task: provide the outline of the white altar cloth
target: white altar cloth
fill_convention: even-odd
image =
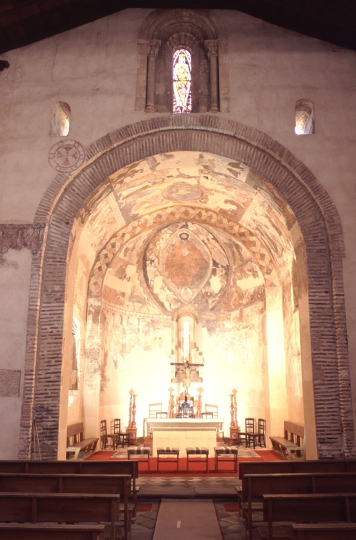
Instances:
[[[155,458],[157,454],[157,448],[167,446],[178,447],[180,451],[180,457],[186,457],[186,447],[200,446],[209,448],[209,456],[214,457],[214,447],[216,446],[217,432],[224,419],[180,418],[163,419],[161,418],[147,418],[145,422],[148,435],[152,429],[153,439],[153,443],[152,454]]]

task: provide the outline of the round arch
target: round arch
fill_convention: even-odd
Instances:
[[[60,399],[67,257],[72,224],[87,199],[110,174],[131,163],[156,154],[179,150],[190,150],[215,153],[244,163],[254,169],[276,188],[288,203],[294,212],[304,239],[306,253],[309,299],[301,332],[308,336],[303,347],[308,348],[311,394],[314,398],[317,449],[319,457],[346,457],[352,454],[354,446],[354,431],[352,414],[342,267],[344,252],[342,227],[337,211],[326,191],[307,168],[288,150],[265,134],[232,121],[207,115],[176,115],[151,119],[127,126],[109,134],[89,146],[86,150],[86,162],[71,175],[59,174],[50,185],[39,206],[35,218],[35,224],[46,224],[42,250],[33,257],[27,340],[24,393],[21,425],[19,459],[30,458],[32,420],[35,413],[44,459],[57,459],[59,439],[63,435],[65,426],[60,427]],[[328,412],[327,423],[324,416],[326,404]]]

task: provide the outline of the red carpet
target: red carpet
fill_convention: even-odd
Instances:
[[[147,512],[152,510],[152,504],[148,503],[137,503],[136,508],[137,512]]]
[[[235,512],[239,511],[239,504],[237,503],[224,503],[223,505],[227,513],[228,512]]]
[[[140,461],[139,470],[139,475],[144,477],[149,476],[212,476],[225,477],[238,476],[238,473],[233,472],[233,463],[228,463],[224,462],[219,464],[219,471],[215,472],[215,458],[209,458],[209,472],[205,473],[205,463],[194,462],[190,464],[188,473],[187,470],[186,458],[179,458],[179,468],[177,473],[174,463],[160,463],[160,471],[157,473],[157,462],[156,458],[150,458],[150,472],[148,472],[146,461]],[[238,458],[238,462],[253,461],[270,461],[285,460],[285,458],[273,451],[266,450],[262,451],[255,450],[259,457],[244,457]],[[123,458],[112,457],[116,452],[98,451],[86,459],[91,460],[121,460],[127,458]]]

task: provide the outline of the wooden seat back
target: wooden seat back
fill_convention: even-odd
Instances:
[[[109,522],[111,525],[111,534],[110,539],[115,540],[115,522],[119,520],[119,506],[120,498],[118,495],[77,493],[78,494],[38,493],[0,493],[0,521],[5,522],[28,522],[32,523],[45,522],[66,522],[70,523],[91,522]]]
[[[242,479],[245,474],[262,474],[285,473],[321,472],[356,472],[356,459],[341,459],[339,460],[315,460],[293,461],[240,462],[239,467],[239,478]]]
[[[264,494],[303,494],[326,493],[356,493],[356,473],[293,473],[290,474],[250,475],[245,475],[243,479],[242,502],[247,499],[247,506],[244,510],[246,517],[246,525],[248,532],[248,537],[252,540],[252,503],[257,499],[261,499]]]
[[[84,426],[83,422],[78,422],[78,423],[67,426],[67,447],[79,442],[83,440],[84,438]]]
[[[63,460],[55,461],[30,461],[8,460],[0,460],[0,472],[8,473],[13,472],[24,473],[51,474],[49,473],[58,474],[121,474],[130,474],[135,481],[138,477],[138,466],[137,462],[127,460],[99,461],[67,461]]]
[[[129,530],[129,516],[128,499],[131,493],[131,475],[88,475],[84,474],[76,475],[54,474],[12,473],[0,473],[0,492],[16,492],[23,493],[27,492],[36,493],[63,493],[68,494],[72,493],[79,494],[111,494],[119,496],[124,505],[124,519],[125,537],[127,537]]]
[[[104,532],[105,526],[101,524],[99,525],[77,525],[29,524],[12,524],[0,523],[0,540],[104,540]]]
[[[325,522],[356,522],[356,493],[351,494],[333,494],[273,495],[267,494],[263,496],[263,520],[267,522],[268,526],[268,540],[272,540],[273,536],[272,529],[272,524],[278,522]]]
[[[128,475],[89,475],[85,474],[77,475],[56,474],[10,473],[0,473],[0,492],[66,493],[80,493],[115,494],[120,495],[121,500],[128,500],[131,490],[131,477]]]
[[[264,493],[275,494],[331,493],[351,493],[356,492],[356,472],[352,473],[303,473],[252,475],[245,475],[243,481],[242,486],[243,496],[244,500],[251,500],[254,498],[261,498]]]
[[[288,421],[284,421],[284,437],[285,439],[298,445],[299,446],[304,446],[305,430],[304,426]]]
[[[356,537],[356,524],[348,523],[340,523],[336,524],[328,523],[326,524],[321,523],[317,524],[292,524],[293,536],[293,540],[354,540]]]

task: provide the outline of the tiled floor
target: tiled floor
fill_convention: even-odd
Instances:
[[[142,511],[137,512],[136,522],[132,524],[131,540],[152,540],[160,499],[164,497],[179,497],[191,499],[193,504],[194,497],[208,497],[213,498],[219,523],[224,540],[246,540],[246,532],[244,522],[237,511],[225,511],[224,502],[237,502],[235,487],[241,485],[241,481],[236,477],[216,477],[202,476],[198,477],[152,476],[140,476],[136,483],[140,487],[139,498],[140,503],[152,503],[152,511]],[[239,457],[255,457],[259,456],[251,449],[239,448]],[[127,457],[127,449],[118,449],[116,457]],[[262,520],[262,516],[255,513],[253,519]],[[258,537],[257,530],[254,529],[254,539]]]
[[[185,498],[198,497],[226,497],[229,499],[236,497],[235,486],[241,485],[241,481],[236,477],[167,477],[169,476],[161,477],[151,476],[153,477],[139,477],[137,484],[140,488],[140,498],[149,497],[181,497]]]
[[[246,540],[246,533],[244,524],[241,517],[237,511],[231,512],[226,511],[222,500],[214,500],[215,508],[224,540]],[[148,512],[138,512],[137,515],[136,522],[132,525],[131,540],[152,540],[157,513],[159,505],[158,501],[153,502],[150,500],[152,504],[152,510]],[[253,518],[260,520],[263,516],[255,514]],[[257,538],[257,531],[254,531],[254,538]],[[195,502],[193,498],[192,503]]]
[[[131,536],[131,540],[152,540],[154,528],[156,520],[159,503],[160,502],[151,500],[149,501],[152,505],[152,510],[150,511],[137,512],[137,516],[135,521],[132,525]]]

